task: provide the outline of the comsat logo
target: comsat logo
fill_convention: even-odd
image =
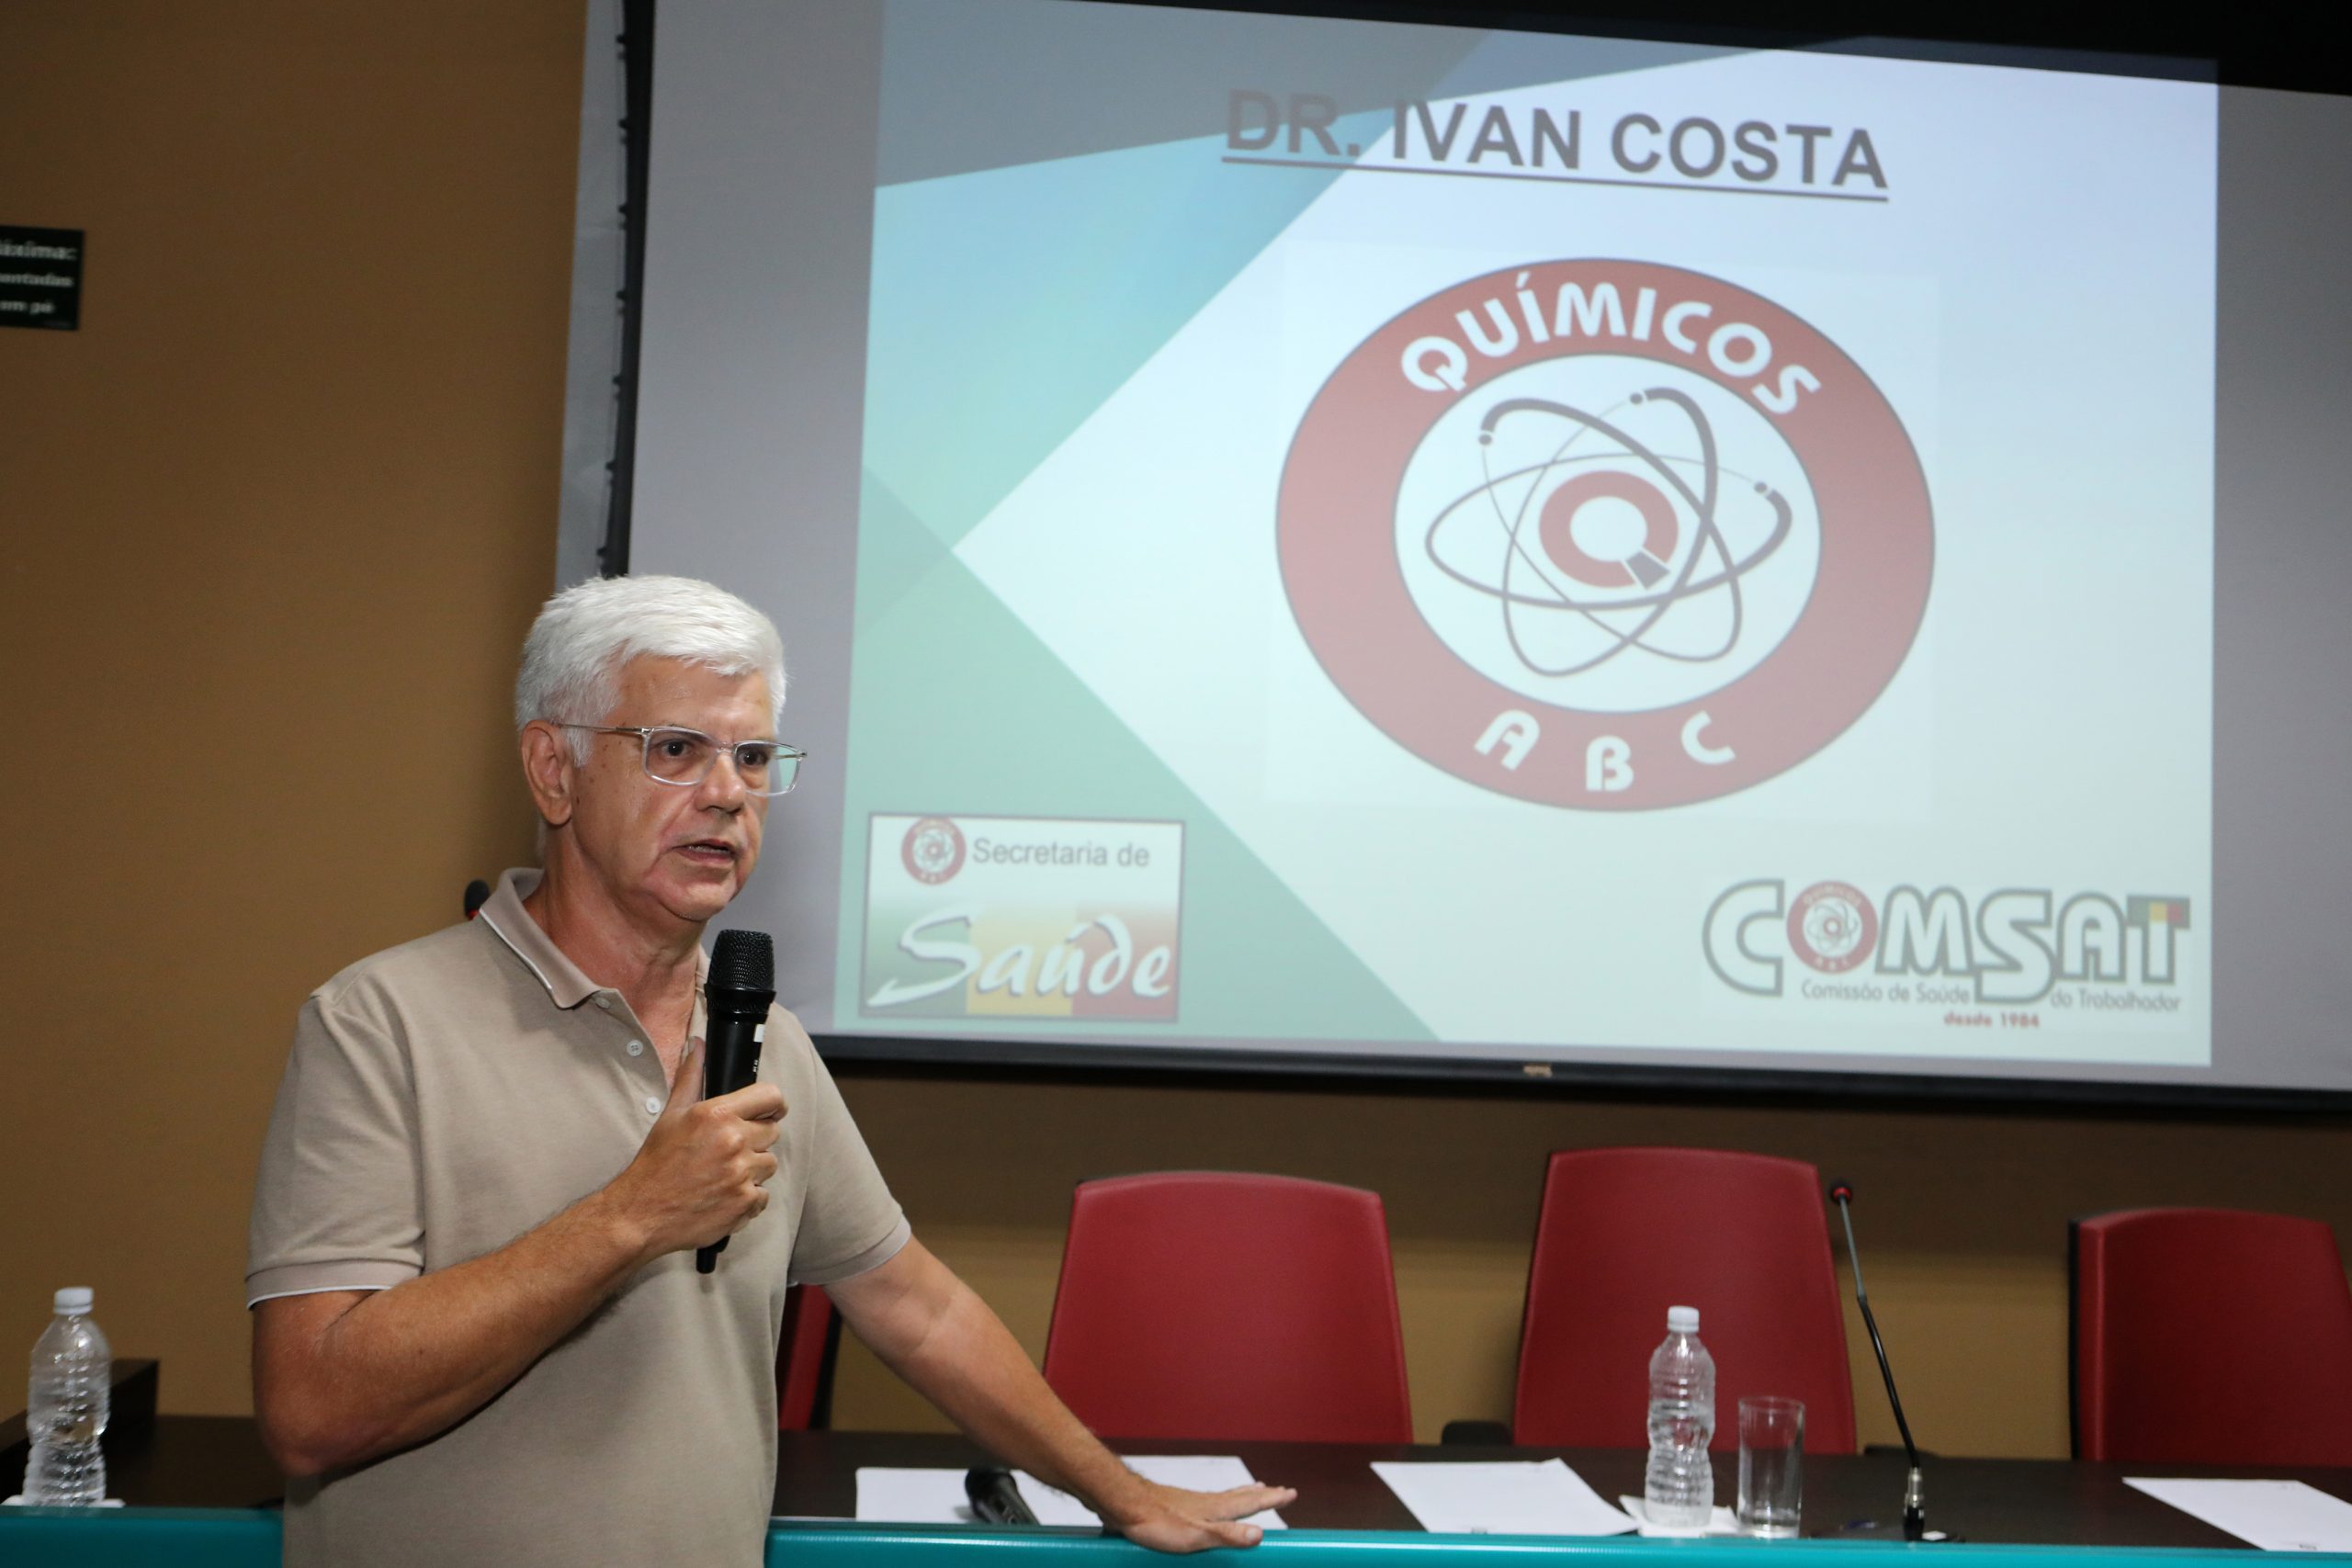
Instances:
[[[1709,906],[1702,930],[1708,966],[1724,986],[1754,997],[1781,998],[1790,990],[1789,960],[1802,965],[1795,993],[1809,999],[2024,1005],[2049,998],[2064,1005],[2171,1012],[2179,1001],[2160,992],[2177,984],[2191,926],[2189,900],[2179,897],[2079,892],[2062,898],[2047,888],[2009,887],[1973,896],[1951,886],[1895,886],[1875,900],[1848,882],[1816,881],[1791,896],[1785,879],[1743,881],[1724,890]],[[2121,987],[2161,987],[2157,995],[2097,989]],[[2081,983],[2075,994],[2052,995],[2061,982]]]
[[[1285,587],[1301,631],[1334,683],[1378,728],[1427,761],[1480,786],[1547,805],[1614,809],[1663,807],[1721,797],[1787,771],[1826,746],[1865,712],[1902,665],[1925,612],[1934,552],[1928,494],[1912,443],[1883,396],[1853,360],[1808,322],[1750,291],[1695,272],[1634,262],[1563,260],[1472,278],[1415,304],[1373,333],[1331,375],[1301,421],[1280,486],[1279,549]]]

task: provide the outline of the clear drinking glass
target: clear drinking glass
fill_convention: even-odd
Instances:
[[[1767,1538],[1792,1538],[1799,1533],[1802,1500],[1801,1481],[1804,1407],[1801,1401],[1785,1397],[1754,1396],[1739,1399],[1737,1409],[1739,1447],[1736,1513],[1739,1525],[1749,1535]]]

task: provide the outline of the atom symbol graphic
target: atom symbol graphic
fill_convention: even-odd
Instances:
[[[1841,900],[1827,897],[1806,911],[1803,919],[1804,936],[1825,959],[1841,957],[1853,951],[1862,937],[1862,924],[1858,911]]]
[[[933,817],[922,818],[910,826],[901,842],[900,856],[905,870],[919,882],[934,886],[951,879],[965,863],[966,844],[961,831],[950,818]]]
[[[1551,399],[1521,396],[1498,401],[1480,418],[1476,436],[1483,483],[1453,498],[1429,522],[1421,543],[1430,561],[1450,580],[1499,603],[1503,631],[1513,655],[1529,673],[1550,678],[1579,675],[1636,650],[1679,664],[1712,664],[1738,648],[1747,616],[1741,581],[1773,557],[1791,536],[1795,517],[1787,497],[1760,479],[1738,488],[1770,511],[1762,539],[1736,549],[1719,523],[1726,479],[1745,479],[1721,464],[1714,425],[1695,398],[1663,385],[1635,392],[1623,403],[1599,413]],[[1498,434],[1538,421],[1565,429],[1559,439],[1529,461],[1495,472]],[[1624,426],[1625,408],[1678,415],[1689,450],[1666,452]],[[1719,601],[1713,636],[1669,641],[1667,622],[1708,601]],[[1585,632],[1572,650],[1560,648],[1563,620]],[[1549,656],[1531,645],[1539,627],[1555,651]]]
[[[955,861],[955,846],[945,836],[933,830],[916,839],[912,851],[912,858],[923,873],[935,875],[944,874]]]
[[[1835,974],[1849,971],[1862,963],[1876,943],[1879,919],[1869,898],[1850,884],[1823,881],[1809,887],[1797,897],[1789,913],[1786,926],[1792,952],[1800,960],[1820,972]]]

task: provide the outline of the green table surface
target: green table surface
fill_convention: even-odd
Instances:
[[[1805,1539],[1787,1542],[1442,1536],[1424,1533],[1368,1467],[1373,1461],[1562,1458],[1605,1496],[1639,1492],[1645,1455],[1634,1450],[1194,1442],[1115,1443],[1123,1452],[1237,1453],[1261,1479],[1298,1487],[1299,1500],[1283,1511],[1293,1530],[1271,1534],[1260,1551],[1264,1568],[1439,1568],[1430,1560],[1400,1564],[1397,1553],[1444,1552],[1444,1568],[1503,1568],[1540,1554],[1565,1563],[1608,1556],[1627,1568],[1858,1568],[1874,1553],[1964,1558],[1981,1568],[2098,1568],[2136,1563],[2244,1568],[2251,1548],[2124,1485],[2127,1474],[2290,1476],[2352,1500],[2352,1472],[2231,1470],[2223,1467],[2087,1464],[2052,1461],[1931,1458],[1927,1466],[1929,1523],[1965,1535],[1965,1542],[1905,1546],[1895,1536],[1905,1466],[1894,1454],[1806,1456]],[[0,1508],[0,1568],[258,1568],[279,1561],[278,1479],[245,1418],[163,1416],[119,1445],[109,1434],[110,1490],[134,1506],[104,1511]],[[820,1518],[778,1518],[770,1530],[768,1562],[796,1568],[1001,1568],[1004,1551],[1053,1554],[1053,1568],[1137,1568],[1160,1560],[1098,1531],[854,1525],[856,1470],[872,1464],[963,1468],[985,1457],[964,1438],[944,1434],[781,1433],[775,1514]],[[0,1478],[13,1485],[23,1466],[23,1446],[0,1443]],[[1730,1490],[1732,1456],[1717,1455],[1719,1495]]]
[[[1945,1544],[1810,1539],[1769,1542],[1735,1540],[1646,1540],[1636,1538],[1563,1539],[1394,1532],[1294,1530],[1270,1533],[1250,1559],[1267,1568],[1525,1568],[1554,1562],[1564,1568],[1859,1568],[1896,1556],[1966,1562],[1975,1568],[2241,1568],[2245,1553],[2227,1549]],[[256,1509],[127,1508],[102,1510],[9,1509],[0,1520],[0,1562],[17,1568],[266,1568],[279,1560],[280,1531],[275,1512]],[[1140,1568],[1167,1561],[1100,1531],[938,1526],[920,1527],[779,1520],[771,1525],[766,1553],[768,1568],[1001,1568],[1016,1552],[1035,1568]]]

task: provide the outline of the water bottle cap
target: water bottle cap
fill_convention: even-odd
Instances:
[[[94,1295],[90,1287],[70,1287],[58,1290],[53,1298],[54,1310],[58,1314],[77,1315],[88,1314],[92,1309]]]
[[[1670,1333],[1695,1334],[1699,1331],[1700,1316],[1698,1309],[1688,1306],[1671,1306],[1668,1315],[1668,1326]]]

